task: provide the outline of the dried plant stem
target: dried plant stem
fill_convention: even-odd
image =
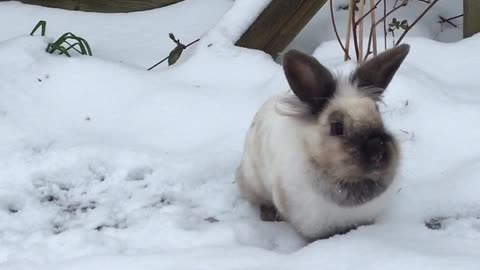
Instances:
[[[384,50],[387,50],[387,33],[388,35],[387,29],[387,25],[386,20],[383,20],[384,39]],[[387,9],[387,0],[384,0],[383,5],[384,3],[384,12],[383,14],[386,19]]]
[[[344,53],[347,58],[346,60],[350,60],[351,59],[347,51],[340,38],[339,33],[337,28],[335,19],[334,14],[333,4],[333,0],[330,0],[330,15],[332,23],[336,38]]]
[[[371,6],[370,10],[365,13],[364,14],[364,15],[359,18],[356,22],[357,25],[364,19],[373,12],[374,12],[377,7],[381,2],[383,0],[378,0],[373,6],[373,1],[375,0],[371,0],[371,5],[369,6]]]
[[[440,19],[439,23],[447,23],[452,26],[456,28],[458,28],[458,25],[455,24],[451,21],[453,20],[463,16],[463,14],[461,15],[456,16],[449,18],[444,18],[443,16],[439,16]]]
[[[395,2],[393,8],[396,8],[399,1],[400,0],[395,0]]]
[[[388,12],[371,27],[370,32],[369,40],[367,48],[367,53],[364,58],[364,62],[372,52],[370,48],[371,48],[371,44],[373,40],[373,29],[374,29],[381,23],[385,21],[387,17],[399,9],[405,6],[406,6],[406,2],[403,2],[402,4],[396,7]],[[437,1],[439,0],[435,0]]]
[[[358,41],[358,37],[357,26],[355,17],[356,13],[354,7],[352,10],[352,17],[351,21],[352,25],[352,34],[355,51],[355,55],[358,63],[362,61],[359,61],[359,52]]]
[[[350,41],[352,26],[353,17],[354,9],[354,0],[349,0],[348,10],[347,23],[346,40],[345,49],[345,53],[344,60],[347,61],[350,57],[349,58]]]
[[[370,2],[370,9],[365,13],[365,0],[360,0],[359,3],[360,18],[357,20],[355,17],[355,10],[351,14],[351,18],[354,44],[356,53],[357,61],[360,64],[363,60],[364,30],[364,20],[368,15],[372,15],[377,7],[381,2],[383,0],[378,0],[374,5],[372,0]],[[357,31],[357,27],[359,27],[358,33]],[[376,46],[376,40],[375,43]]]
[[[364,21],[363,17],[365,12],[365,0],[360,0],[359,7],[359,13],[362,18],[359,23],[359,29],[358,33],[359,37],[358,42],[358,63],[361,63],[363,59],[363,39],[364,25]]]
[[[399,45],[409,31],[423,18],[426,14],[439,0],[434,0],[421,14],[419,17],[417,17],[415,21],[411,24],[408,27],[402,34],[399,39],[395,44],[396,46]]]
[[[374,9],[372,10],[371,15],[371,25],[373,25],[375,23],[376,19],[376,13],[375,11],[377,6],[375,5],[374,4],[374,0],[370,0],[370,7]],[[374,28],[373,39],[373,55],[376,56],[377,54],[377,39],[376,28]],[[380,1],[376,2],[379,3],[380,3]]]
[[[164,58],[160,61],[158,62],[154,65],[147,69],[149,71],[153,69],[162,63],[170,58],[170,55]],[[199,39],[197,39],[191,42],[186,45],[183,45],[183,49],[186,49],[192,45],[198,42],[199,41],[201,40]]]

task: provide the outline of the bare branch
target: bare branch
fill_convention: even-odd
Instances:
[[[375,9],[373,9],[372,8],[371,17],[371,25],[373,25],[375,23],[376,19],[376,11],[375,13],[376,8],[376,5],[374,5],[374,0],[370,0],[370,5],[371,7],[375,7]],[[373,53],[375,57],[377,54],[377,39],[376,28],[374,28],[373,39]],[[380,3],[381,0],[376,4]]]
[[[383,21],[384,35],[384,49],[387,50],[387,26],[385,18]],[[386,19],[387,9],[387,0],[384,0],[384,16]]]
[[[171,32],[169,36],[171,38],[173,42],[177,44],[177,46],[170,54],[154,65],[147,69],[149,71],[153,69],[159,65],[167,60],[170,62],[171,57],[173,57],[173,54],[172,54],[175,50],[178,54],[177,58],[178,57],[180,57],[181,52],[199,41],[201,40],[199,39],[197,39],[191,42],[186,45],[182,44],[179,39],[176,39],[174,35]]]
[[[353,31],[352,29],[353,34],[353,38],[355,51],[356,55],[357,62],[361,62],[363,61],[359,60],[359,52],[357,30],[357,26],[355,23],[355,15],[356,15],[354,7],[352,7],[352,20],[351,20]]]
[[[359,20],[359,31],[358,36],[359,34],[358,45],[358,63],[361,63],[363,59],[363,41],[364,23],[364,19],[365,5],[365,1],[361,0],[359,4],[360,7],[359,8],[360,15],[362,18],[363,19]]]
[[[349,58],[350,41],[352,26],[354,7],[353,8],[354,2],[354,0],[349,0],[348,12],[347,21],[347,28],[345,50],[346,48],[345,53],[344,59],[346,62]]]
[[[357,25],[362,21],[370,14],[375,10],[382,0],[378,0],[372,8],[371,6],[371,9],[357,20],[355,23]],[[371,5],[373,2],[373,0],[371,0]]]
[[[347,58],[349,58],[345,60],[349,60],[351,59],[349,55],[348,56],[348,52],[342,42],[340,38],[336,24],[336,21],[334,16],[333,1],[334,0],[330,0],[330,15],[332,23],[336,38],[342,49]]]
[[[371,48],[371,44],[373,37],[373,32],[372,30],[378,26],[381,23],[386,20],[387,17],[399,9],[407,5],[407,2],[405,1],[400,5],[391,10],[387,13],[373,25],[370,31],[369,42],[368,41],[367,53],[364,59],[364,61],[366,60],[371,53],[370,48]],[[437,1],[439,0],[435,0]]]
[[[395,0],[395,2],[393,8],[396,8],[399,1],[400,0]]]
[[[415,21],[410,25],[408,27],[402,34],[399,39],[395,44],[397,46],[398,46],[409,31],[423,18],[426,14],[439,0],[434,0],[422,13],[419,17],[417,17]]]

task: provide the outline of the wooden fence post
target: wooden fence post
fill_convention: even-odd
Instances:
[[[184,1],[182,0],[112,0],[17,0],[23,3],[28,4],[38,5],[46,7],[59,8],[70,10],[76,10],[92,12],[113,13],[131,12],[148,10],[162,7]],[[9,0],[0,0],[0,2],[7,1],[11,1]]]
[[[262,50],[275,57],[288,46],[288,45],[326,2],[328,0],[272,0],[271,2],[235,44],[238,46]]]
[[[464,0],[464,38],[466,38],[480,32],[480,0]]]

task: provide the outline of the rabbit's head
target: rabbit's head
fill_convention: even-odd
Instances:
[[[342,206],[353,206],[365,203],[380,195],[391,185],[397,169],[399,158],[399,149],[395,138],[385,129],[377,103],[403,61],[409,52],[409,45],[402,45],[386,51],[363,63],[347,77],[335,78],[329,70],[323,66],[314,58],[295,50],[288,51],[284,57],[284,69],[288,83],[295,95],[285,100],[291,110],[297,112],[295,117],[304,123],[303,146],[318,175],[320,190],[333,202]]]

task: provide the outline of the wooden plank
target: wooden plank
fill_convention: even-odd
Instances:
[[[256,20],[239,39],[236,44],[238,46],[262,50],[275,57],[285,49],[318,11],[328,0],[273,0],[259,16]]]
[[[464,38],[466,38],[480,32],[480,0],[464,0]]]
[[[26,4],[40,5],[41,6],[71,10],[75,10],[91,12],[113,13],[117,13],[141,11],[163,7],[183,1],[184,0],[17,0]],[[10,1],[8,0],[0,0],[0,1]]]

